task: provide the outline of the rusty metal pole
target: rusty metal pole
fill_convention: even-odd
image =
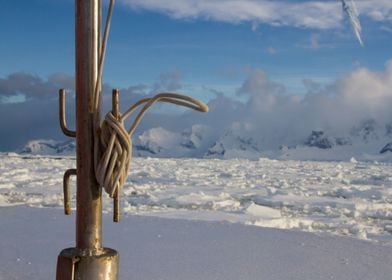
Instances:
[[[77,122],[76,126],[77,178],[76,238],[76,248],[69,248],[62,251],[59,256],[57,268],[57,280],[79,279],[118,280],[118,253],[114,250],[102,247],[102,195],[101,188],[96,181],[94,167],[94,138],[97,133],[94,129],[94,116],[97,112],[93,103],[93,95],[98,77],[98,65],[101,40],[101,13],[102,5],[101,0],[76,0],[76,86]]]
[[[101,190],[95,179],[94,166],[94,119],[95,111],[93,103],[93,95],[98,75],[99,31],[99,0],[76,0],[76,97],[77,111],[76,115],[77,119],[76,127],[77,163],[77,206],[76,229],[76,245],[79,250],[99,250],[102,246],[101,236],[102,212],[102,205]]]

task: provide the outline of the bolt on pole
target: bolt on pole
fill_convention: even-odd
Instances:
[[[95,179],[94,162],[94,140],[98,132],[94,131],[95,114],[99,113],[94,105],[94,94],[98,76],[99,55],[101,46],[101,23],[102,5],[101,0],[76,0],[76,76],[76,151],[77,176],[76,215],[76,247],[65,249],[59,254],[56,280],[83,279],[118,280],[118,254],[115,250],[102,247],[102,189]],[[101,86],[101,80],[97,85]]]

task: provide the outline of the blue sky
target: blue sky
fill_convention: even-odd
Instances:
[[[351,71],[362,67],[376,72],[384,70],[385,63],[392,57],[392,0],[356,0],[362,24],[365,47],[361,48],[337,0],[316,1],[294,0],[286,1],[240,0],[117,0],[111,28],[103,81],[111,87],[127,88],[144,85],[152,89],[162,89],[172,83],[180,85],[174,87],[191,94],[207,102],[215,97],[214,92],[220,92],[229,97],[241,99],[236,92],[252,70],[263,70],[271,80],[285,87],[285,94],[304,95],[308,92],[304,80],[326,85],[331,84]],[[62,73],[70,77],[74,76],[74,0],[14,0],[2,2],[0,12],[0,78],[11,88],[9,75],[22,72],[45,81],[54,74]],[[0,105],[9,99],[20,100],[10,93],[1,93]],[[26,90],[20,93],[28,97],[30,93]]]
[[[154,1],[147,7],[137,4],[144,1],[124,1],[117,2],[114,16],[105,71],[105,81],[114,86],[122,87],[143,82],[152,82],[162,73],[180,70],[186,83],[197,87],[201,85],[220,86],[232,86],[241,81],[247,68],[262,68],[274,79],[278,80],[298,90],[302,79],[332,80],[359,65],[375,69],[382,69],[386,60],[390,57],[389,53],[392,43],[391,23],[387,21],[376,22],[365,16],[362,18],[366,48],[360,48],[346,20],[339,20],[330,28],[319,28],[315,26],[303,26],[298,28],[295,23],[275,26],[250,17],[242,21],[202,15],[180,17],[169,11],[161,11],[158,5],[154,6]],[[74,71],[74,2],[67,0],[35,0],[29,1],[15,0],[2,3],[0,23],[4,40],[0,43],[1,77],[13,72],[22,71],[45,77],[53,73],[62,72],[73,76]],[[323,1],[333,3],[338,14],[342,14],[339,1]],[[130,7],[123,3],[136,3]],[[225,1],[221,1],[223,7]]]

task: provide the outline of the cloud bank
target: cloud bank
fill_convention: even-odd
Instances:
[[[51,75],[46,79],[27,73],[21,72],[17,72],[0,79],[0,151],[7,151],[20,148],[32,139],[50,139],[61,140],[65,139],[60,130],[58,115],[58,92],[61,87],[67,89],[66,105],[67,115],[67,121],[71,130],[74,126],[75,122],[75,108],[74,77],[59,73]],[[120,89],[121,93],[120,100],[120,110],[123,111],[130,105],[140,99],[161,91],[172,91],[181,90],[182,86],[180,82],[182,75],[180,71],[172,71],[174,72],[162,73],[152,85],[139,84]],[[110,110],[112,86],[105,84],[103,86],[103,105],[102,112],[106,112]],[[162,117],[158,114],[150,113],[143,122],[143,126],[151,126]],[[163,119],[169,123],[173,121],[174,116],[164,116]]]
[[[313,130],[322,130],[333,136],[343,136],[349,134],[352,129],[371,119],[382,129],[392,124],[392,111],[389,106],[392,102],[392,60],[387,62],[383,71],[377,72],[364,68],[359,68],[347,74],[336,81],[326,86],[321,85],[314,81],[307,79],[303,81],[307,89],[303,95],[295,95],[289,92],[285,86],[270,79],[267,73],[261,69],[250,69],[242,83],[238,85],[236,93],[238,98],[230,98],[206,85],[206,91],[210,92],[211,99],[208,103],[210,111],[207,115],[185,110],[180,116],[166,113],[164,109],[149,112],[137,132],[138,134],[155,127],[162,127],[172,132],[179,133],[195,125],[201,125],[208,128],[209,140],[215,141],[233,128],[256,139],[263,149],[276,148],[282,145],[295,145],[304,141]],[[0,80],[0,100],[23,94],[25,100],[12,103],[8,102],[0,102],[0,150],[4,151],[19,148],[29,140],[46,138],[57,139],[62,138],[58,123],[57,91],[59,87],[73,88],[73,77],[57,74],[45,79],[23,73],[16,73]],[[138,99],[151,94],[152,90],[182,90],[181,72],[163,73],[157,81],[149,85],[140,84],[121,89],[121,111]],[[74,99],[70,97],[68,101],[68,122],[72,125],[74,121]],[[104,85],[106,107],[103,111],[109,110],[110,102],[110,86]]]
[[[136,10],[147,10],[166,14],[175,19],[202,19],[234,23],[246,22],[263,23],[278,26],[288,26],[304,28],[323,29],[329,29],[336,28],[340,26],[344,16],[340,2],[335,0],[320,1],[300,0],[287,1],[279,0],[171,0],[120,0],[122,4]],[[375,21],[392,21],[392,1],[388,0],[360,0],[356,1],[359,14],[367,17]]]
[[[284,86],[270,80],[265,72],[259,69],[251,70],[246,79],[237,91],[237,95],[246,95],[248,99],[237,119],[249,125],[254,135],[259,131],[259,138],[264,138],[266,145],[296,144],[300,143],[314,130],[320,130],[327,131],[330,135],[339,136],[348,135],[353,128],[369,120],[374,120],[380,127],[384,127],[392,122],[392,113],[390,109],[392,102],[392,61],[388,61],[385,66],[385,70],[381,72],[374,72],[364,68],[359,68],[346,75],[328,86],[322,86],[310,80],[303,80],[304,84],[307,88],[306,95],[291,95]]]

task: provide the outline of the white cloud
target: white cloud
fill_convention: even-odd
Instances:
[[[178,19],[194,19],[199,18],[234,23],[247,21],[252,22],[253,26],[258,23],[265,23],[273,25],[281,25],[305,28],[328,29],[339,27],[344,17],[342,10],[341,3],[337,1],[322,1],[294,0],[290,1],[276,0],[172,0],[119,0],[125,5],[135,9],[143,9],[167,14],[172,17]],[[388,0],[362,0],[356,2],[360,14],[368,17],[376,21],[390,21],[392,18],[392,1]]]
[[[66,98],[67,106],[67,119],[71,129],[75,126],[75,112],[74,77],[59,73],[51,75],[46,79],[27,73],[20,72],[13,73],[4,78],[0,77],[0,131],[6,132],[0,139],[0,151],[17,148],[24,144],[29,140],[34,139],[58,139],[63,136],[59,129],[58,116],[58,90],[61,88],[66,88],[68,93]],[[163,91],[175,91],[182,88],[180,71],[162,73],[156,81],[150,85],[137,84],[124,89],[120,89],[120,110],[123,111],[130,105],[142,98]],[[111,98],[110,94],[112,87],[107,84],[103,84],[103,105],[102,112],[106,113],[110,109]],[[142,123],[148,123],[148,119]]]
[[[391,21],[392,19],[392,1],[388,0],[363,0],[361,1],[357,1],[357,6],[360,13],[366,15],[372,19],[376,21]]]
[[[348,136],[352,129],[370,120],[375,121],[381,128],[391,123],[392,113],[390,106],[392,99],[392,61],[388,61],[383,72],[374,72],[362,67],[351,72],[340,79],[326,86],[309,79],[304,80],[308,92],[303,95],[294,95],[281,84],[271,80],[265,72],[259,69],[249,70],[247,77],[238,89],[237,94],[246,98],[246,103],[240,103],[217,95],[210,103],[211,108],[210,112],[204,116],[194,115],[193,120],[212,127],[222,134],[225,129],[232,127],[234,123],[248,124],[252,131],[247,131],[256,139],[261,139],[265,147],[277,147],[282,144],[295,144],[302,143],[310,134],[314,130],[322,130],[335,137]]]
[[[379,72],[360,67],[326,86],[309,79],[303,79],[307,92],[302,95],[295,95],[281,84],[270,79],[265,71],[258,69],[249,69],[246,78],[238,87],[237,93],[242,102],[228,97],[218,91],[215,92],[215,96],[209,103],[210,110],[208,114],[200,114],[189,110],[180,116],[154,111],[148,113],[141,124],[139,133],[147,129],[161,126],[174,132],[179,132],[197,123],[210,127],[215,140],[236,123],[243,125],[258,139],[263,139],[263,145],[275,145],[300,143],[314,130],[323,130],[332,136],[343,136],[350,132],[352,128],[372,119],[381,127],[391,123],[392,113],[390,106],[392,102],[392,60],[387,62],[384,70]],[[0,96],[9,97],[23,92],[28,98],[26,102],[8,104],[0,103],[0,131],[8,131],[0,140],[0,150],[22,144],[33,138],[56,138],[60,136],[57,120],[57,87],[67,85],[70,81],[70,77],[60,75],[52,76],[46,80],[30,75],[17,73],[0,80]],[[144,97],[152,88],[157,87],[163,90],[168,87],[181,88],[181,72],[164,73],[153,85],[138,85],[121,90],[121,104],[125,106],[131,104],[137,99]],[[110,94],[104,96],[106,106],[110,106]],[[69,124],[74,124],[73,113],[70,109]],[[69,108],[75,108],[68,97]],[[106,86],[106,92],[110,92],[110,87]],[[105,113],[109,108],[103,108]]]

